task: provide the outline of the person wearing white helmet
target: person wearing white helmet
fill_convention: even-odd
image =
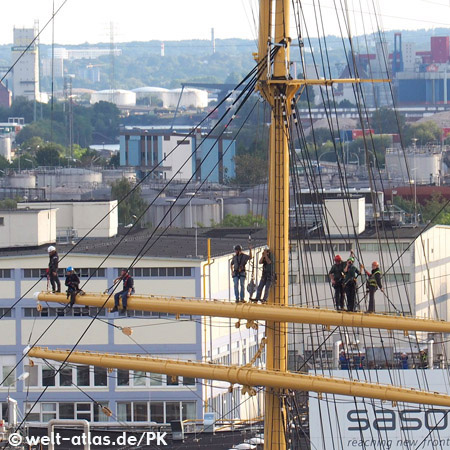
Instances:
[[[61,293],[61,284],[58,275],[59,257],[56,248],[53,246],[49,246],[47,250],[49,255],[49,277],[53,293]]]

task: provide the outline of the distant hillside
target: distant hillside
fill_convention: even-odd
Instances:
[[[179,87],[181,82],[234,82],[250,71],[254,64],[252,53],[256,51],[256,44],[253,40],[235,39],[216,39],[215,54],[210,40],[164,41],[165,56],[161,57],[161,41],[117,43],[116,47],[122,50],[122,55],[114,58],[114,85],[118,88],[131,89],[147,85],[171,88]],[[65,63],[65,72],[75,74],[74,86],[98,90],[111,87],[111,60],[107,55],[96,60],[76,60]],[[327,36],[322,42],[326,41],[330,66],[333,76],[337,76],[345,60],[341,36]],[[418,50],[424,50],[429,48],[430,37],[434,35],[450,35],[450,27],[430,30],[402,31],[403,42],[414,41]],[[355,48],[363,52],[373,52],[378,36],[371,35],[366,38],[362,36],[355,38]],[[0,50],[0,68],[11,64],[10,45],[1,45]],[[320,43],[315,37],[310,40],[304,39],[307,60],[309,64],[313,62],[313,58],[308,50],[311,46],[316,53]],[[100,80],[88,77],[85,69],[88,64],[96,65],[100,74]],[[109,48],[109,43],[98,43],[73,46],[59,45],[68,48],[77,48],[96,47]],[[394,31],[389,31],[385,33],[391,51]],[[50,79],[42,78],[42,90],[50,90]],[[41,45],[41,56],[48,56],[50,45]],[[298,48],[292,48],[292,59],[299,61]],[[62,89],[62,82],[57,80],[56,89]],[[320,57],[316,54],[316,64],[320,65]]]

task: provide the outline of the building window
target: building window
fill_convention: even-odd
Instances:
[[[11,278],[11,273],[12,273],[11,269],[0,269],[0,278],[5,278],[3,279],[10,278]]]
[[[164,416],[164,403],[162,402],[151,402],[150,405],[150,420],[155,422],[158,423],[165,423]]]
[[[89,366],[78,366],[76,370],[77,370],[77,385],[80,386],[89,386],[90,384],[90,373]]]
[[[59,375],[59,385],[62,386],[72,386],[72,368],[65,367],[60,370]]]
[[[122,370],[118,369],[117,372],[117,385],[120,386],[129,386],[129,380],[130,382],[129,375],[129,371],[125,370]]]
[[[0,308],[0,317],[2,318],[9,317],[7,318],[13,317],[13,313],[12,315],[13,309],[11,308]]]
[[[108,403],[97,404],[88,402],[63,402],[59,403],[53,402],[44,402],[36,404],[30,403],[25,403],[25,411],[27,414],[27,421],[34,422],[47,422],[52,419],[59,419],[72,420],[76,419],[80,420],[84,419],[90,422],[105,422],[109,420],[109,417],[104,414],[102,410],[103,406],[108,406]]]
[[[4,226],[4,217],[0,217],[0,226]]]
[[[94,367],[94,386],[98,386],[100,387],[107,386],[107,370],[106,368],[98,367]]]

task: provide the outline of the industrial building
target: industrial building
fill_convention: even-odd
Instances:
[[[140,177],[151,171],[153,179],[170,179],[176,175],[176,181],[188,181],[193,175],[195,181],[205,181],[223,183],[226,179],[235,177],[235,164],[234,160],[236,143],[233,139],[220,137],[206,136],[200,129],[189,135],[185,133],[148,127],[127,127],[121,131],[120,142],[120,166],[135,167]]]
[[[12,64],[15,64],[12,71],[12,81],[11,85],[12,89],[13,97],[24,97],[31,101],[40,101],[39,68],[39,56],[38,41],[36,39],[38,31],[36,26],[33,28],[14,28],[13,33],[12,60]],[[26,53],[23,53],[26,48]]]

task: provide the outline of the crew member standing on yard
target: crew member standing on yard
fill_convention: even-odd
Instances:
[[[56,249],[53,245],[48,247],[49,261],[49,277],[53,293],[61,293],[61,284],[58,275],[59,257]]]
[[[381,274],[378,261],[374,261],[372,264],[372,272],[370,273],[364,269],[364,265],[361,265],[361,269],[364,270],[368,279],[366,284],[366,288],[369,295],[369,303],[367,313],[375,313],[375,293],[379,288],[383,292],[381,280]]]
[[[114,295],[115,305],[111,311],[112,312],[117,312],[119,305],[119,300],[122,299],[122,312],[125,313],[127,309],[127,301],[130,296],[134,293],[134,280],[129,274],[127,269],[122,269],[120,276],[114,280],[114,285],[118,282],[123,281],[123,289],[119,292]]]
[[[242,247],[239,245],[234,246],[235,254],[232,259],[231,264],[231,275],[233,280],[235,293],[236,303],[245,302],[245,289],[246,269],[246,265],[248,261],[252,258],[252,249],[253,248],[249,247],[249,255],[242,252]],[[240,284],[240,290],[238,289]]]
[[[357,284],[356,282],[357,278],[360,274],[360,272],[354,265],[355,258],[352,256],[348,259],[344,269],[344,287],[346,295],[347,301],[347,310],[351,312],[355,312],[355,301]]]
[[[344,271],[345,263],[342,259],[340,255],[336,255],[334,259],[334,263],[329,272],[329,277],[335,292],[334,298],[335,302],[335,307],[338,311],[344,309],[344,284],[343,286],[344,278]]]
[[[262,275],[258,286],[256,294],[256,298],[253,300],[254,302],[261,301],[261,295],[264,288],[264,295],[262,299],[262,303],[266,303],[268,298],[270,287],[272,283],[272,263],[270,250],[267,246],[263,251],[262,255],[258,263],[263,265]]]
[[[69,307],[72,307],[74,304],[76,299],[76,295],[81,292],[79,287],[80,283],[80,280],[73,268],[70,265],[67,269],[65,284],[67,287],[67,297],[70,296],[70,300]]]

